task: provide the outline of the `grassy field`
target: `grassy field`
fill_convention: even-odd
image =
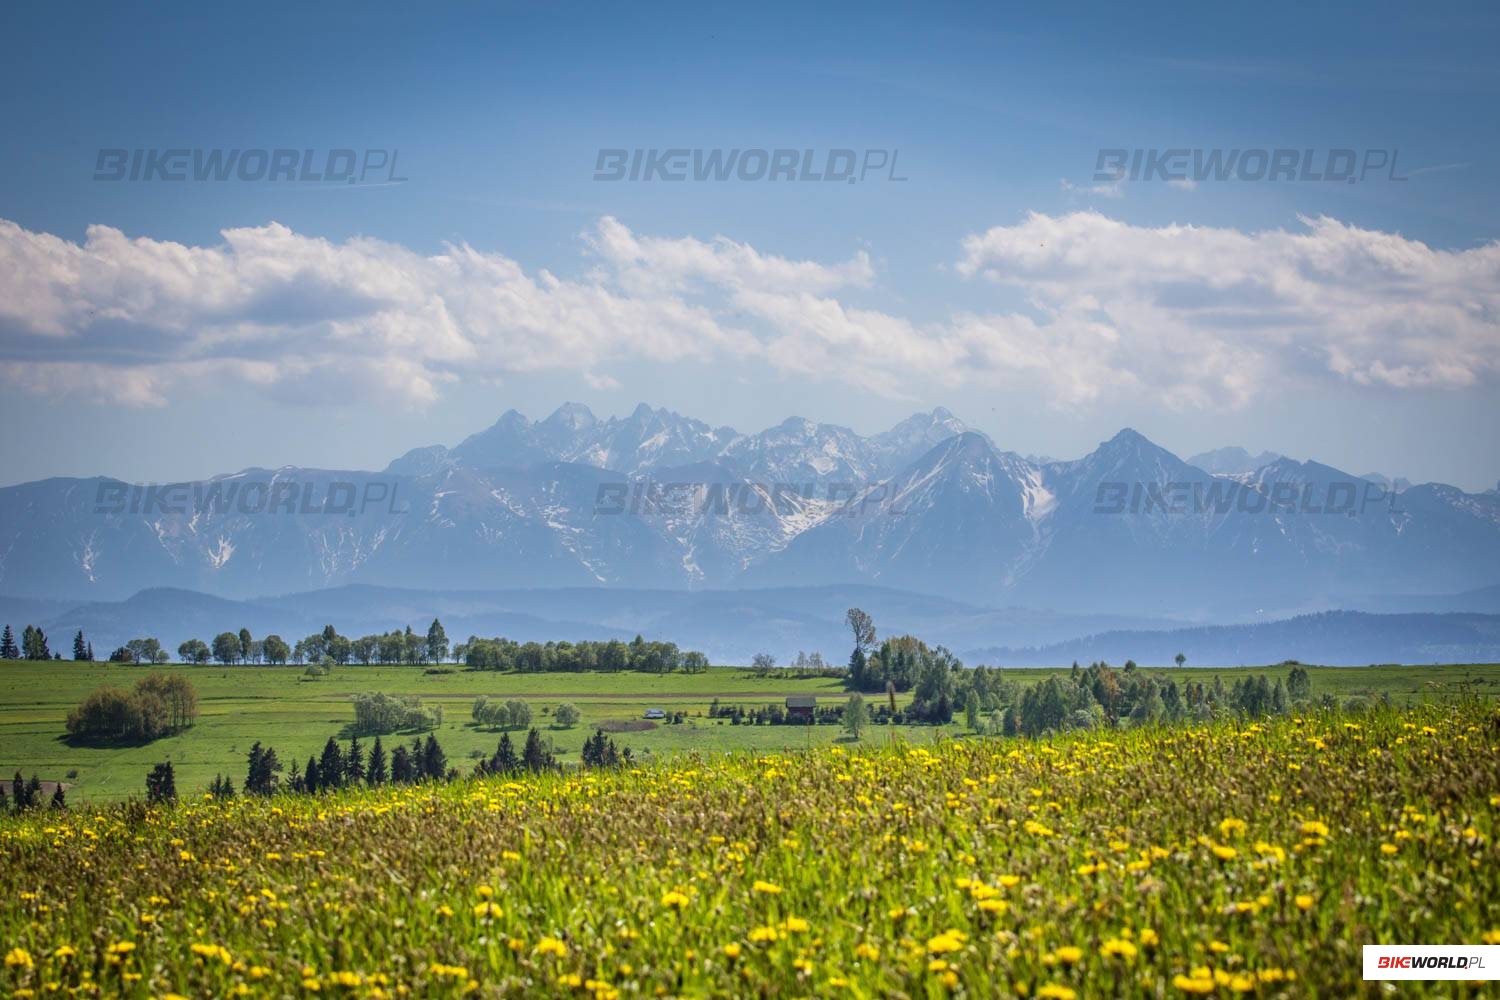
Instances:
[[[18,996],[577,996],[1124,997],[1376,995],[1361,979],[1362,943],[1500,943],[1500,721],[1493,701],[1474,699],[1360,714],[1069,735],[1039,742],[993,738],[666,761],[645,768],[214,803],[192,800],[172,809],[117,808],[0,819],[2,985]],[[1405,995],[1473,995],[1462,983],[1408,986]]]
[[[300,667],[134,667],[99,664],[11,661],[0,665],[0,778],[21,771],[67,784],[70,802],[105,801],[143,794],[145,773],[158,761],[172,760],[182,792],[201,791],[220,771],[242,781],[248,749],[256,739],[275,746],[283,761],[305,760],[354,719],[349,696],[362,690],[415,695],[445,708],[445,722],[437,734],[451,762],[468,771],[475,753],[491,754],[500,734],[470,724],[470,706],[476,695],[526,699],[564,759],[574,759],[594,725],[609,720],[640,719],[646,707],[686,712],[686,723],[616,735],[616,742],[640,754],[661,756],[688,751],[776,751],[835,743],[843,735],[837,726],[733,726],[705,716],[713,699],[759,707],[797,693],[815,694],[821,703],[836,704],[845,698],[837,680],[757,676],[749,670],[721,666],[700,674],[589,673],[505,674],[461,671],[430,675],[418,667],[348,666],[319,679],[307,678]],[[70,746],[63,738],[66,712],[94,688],[106,683],[126,688],[153,669],[180,670],[192,679],[201,700],[198,722],[187,732],[140,747],[96,748]],[[1338,698],[1387,695],[1400,705],[1453,698],[1465,682],[1487,697],[1500,696],[1500,664],[1459,666],[1311,668],[1315,696],[1330,692]],[[896,736],[922,744],[963,730],[955,727],[875,727],[864,739],[877,742]],[[582,722],[571,730],[550,729],[547,711],[561,701],[572,701],[582,712]],[[1228,686],[1240,673],[1281,672],[1285,670],[1189,669],[1146,672],[1205,679],[1217,672]],[[1006,675],[1025,684],[1043,680],[1051,670],[1010,670]]]

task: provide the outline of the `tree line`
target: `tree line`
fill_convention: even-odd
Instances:
[[[558,641],[521,643],[501,637],[485,639],[473,636],[454,647],[455,658],[464,662],[469,669],[529,673],[541,672],[632,671],[657,674],[675,672],[698,673],[708,670],[709,660],[702,652],[681,650],[675,643],[646,640],[638,634],[630,643],[616,639],[604,641]]]

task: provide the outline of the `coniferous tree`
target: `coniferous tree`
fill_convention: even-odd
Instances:
[[[438,619],[435,617],[426,634],[426,650],[428,659],[435,663],[439,663],[446,659],[448,654],[449,644],[444,628]]]
[[[425,778],[436,781],[446,777],[447,769],[446,757],[434,735],[429,734],[423,747],[421,761],[421,772]]]
[[[14,634],[11,626],[6,624],[0,636],[0,658],[7,659],[20,659],[20,650],[16,643]]]
[[[86,658],[89,662],[93,662],[95,659],[91,641],[87,643],[86,650]]]
[[[515,752],[509,733],[503,733],[499,741],[496,752],[490,759],[488,769],[491,773],[505,775],[512,774],[519,770],[520,762]]]
[[[41,798],[42,786],[38,777],[34,772],[26,787],[26,803],[28,808],[38,808],[41,804]]]
[[[413,782],[416,777],[410,753],[405,746],[398,746],[392,754],[391,767],[391,781],[396,784],[407,784]]]
[[[81,661],[86,659],[87,649],[83,633],[81,629],[76,632],[73,644],[73,659],[76,661]]]
[[[364,783],[366,774],[366,767],[364,754],[356,734],[352,740],[344,761],[344,775],[346,785],[358,786]]]
[[[331,736],[326,743],[318,764],[319,785],[323,788],[332,789],[340,787],[345,770],[345,764],[343,755],[335,739]]]
[[[385,784],[389,778],[387,767],[386,755],[378,734],[371,750],[366,773],[366,778],[371,787]]]
[[[303,778],[305,789],[310,794],[316,794],[326,785],[318,761],[310,755],[308,759]]]
[[[297,760],[293,759],[288,770],[288,779],[287,784],[290,790],[295,793],[303,793],[307,791],[305,780],[303,776],[301,768]]]
[[[175,786],[175,773],[170,760],[153,767],[146,780],[148,802],[155,803],[174,803],[177,798],[177,792]]]
[[[538,772],[550,769],[555,763],[553,756],[549,749],[543,744],[541,736],[537,729],[533,728],[529,730],[527,740],[522,755],[522,762],[528,771]]]
[[[25,780],[19,768],[15,773],[11,786],[13,801],[13,812],[20,813],[25,811],[28,806]]]
[[[275,793],[282,766],[274,749],[269,747],[263,748],[258,740],[252,747],[249,753],[249,765],[244,789],[247,794],[268,795]]]

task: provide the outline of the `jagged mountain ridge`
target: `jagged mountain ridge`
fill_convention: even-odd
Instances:
[[[0,589],[25,596],[117,599],[149,587],[182,587],[235,598],[355,583],[420,588],[568,587],[685,588],[871,583],[994,604],[1183,617],[1287,612],[1388,595],[1438,594],[1494,585],[1500,572],[1500,496],[1429,483],[1395,493],[1327,466],[1278,457],[1254,470],[1215,476],[1127,429],[1076,461],[1037,461],[1001,449],[943,409],[915,415],[882,434],[864,437],[847,428],[793,418],[751,436],[644,405],[627,417],[599,420],[585,407],[570,403],[536,423],[513,411],[456,446],[413,449],[378,474],[295,469],[250,470],[183,487],[190,492],[249,483],[294,483],[310,492],[388,487],[397,500],[333,513],[316,503],[269,514],[195,498],[183,510],[96,510],[99,491],[124,486],[105,479],[55,479],[0,489]],[[1331,501],[1362,488],[1385,499],[1328,514]]]

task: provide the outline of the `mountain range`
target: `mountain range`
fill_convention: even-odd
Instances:
[[[1076,461],[1039,460],[1008,451],[939,407],[872,436],[795,417],[753,435],[642,405],[627,417],[600,420],[584,406],[569,403],[538,422],[513,411],[456,445],[411,450],[380,472],[291,468],[257,469],[152,490],[110,479],[55,478],[0,489],[0,591],[20,597],[114,602],[149,588],[181,588],[227,598],[254,598],[355,584],[443,591],[577,587],[693,591],[868,584],[975,604],[1192,621],[1239,620],[1470,591],[1500,583],[1500,492],[1469,493],[1440,483],[1392,488],[1318,463],[1227,448],[1186,462],[1128,428]],[[296,502],[256,504],[281,491]]]

